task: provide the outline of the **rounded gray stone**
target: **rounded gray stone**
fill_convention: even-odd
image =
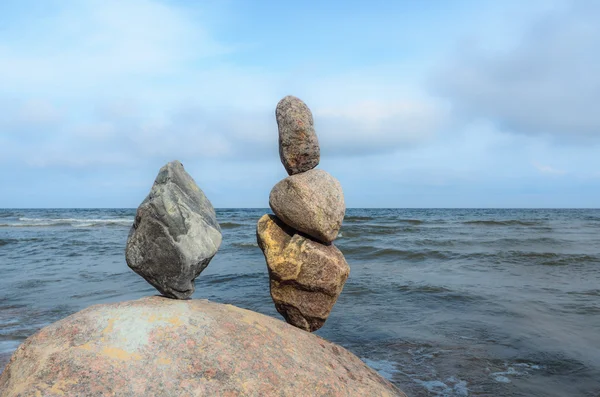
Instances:
[[[316,169],[292,175],[277,183],[271,191],[269,203],[271,208],[277,217],[289,226],[312,237],[321,242],[329,243],[336,239],[342,224],[345,212],[345,205],[343,193],[340,182],[324,170]]]

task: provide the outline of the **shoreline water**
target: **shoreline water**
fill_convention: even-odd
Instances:
[[[350,350],[406,392],[413,396],[513,395],[582,396],[600,393],[600,336],[593,331],[600,328],[600,210],[451,210],[349,209],[336,244],[347,257],[352,273],[327,323],[317,334]],[[11,350],[36,330],[93,304],[136,299],[156,292],[126,267],[124,260],[124,246],[135,209],[93,210],[0,210],[0,224],[20,223],[29,225],[0,226],[0,261],[3,277],[0,281],[0,350]],[[195,298],[204,298],[234,305],[279,318],[270,298],[264,257],[255,243],[256,220],[269,210],[217,210],[217,217],[223,228],[223,245],[207,269],[198,277]]]

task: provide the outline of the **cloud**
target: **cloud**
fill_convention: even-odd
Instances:
[[[55,167],[126,166],[156,159],[212,158],[259,161],[277,157],[277,128],[274,115],[275,104],[286,94],[295,94],[305,100],[312,109],[324,153],[339,156],[356,156],[388,152],[424,143],[433,138],[445,115],[444,108],[398,77],[396,69],[359,68],[347,73],[325,71],[299,75],[297,70],[281,71],[263,66],[249,66],[235,59],[246,43],[221,42],[212,32],[208,18],[196,8],[150,0],[115,1],[59,1],[48,9],[46,18],[19,15],[18,25],[0,32],[0,76],[0,126],[4,135],[1,162],[18,161],[32,167]]]
[[[566,174],[566,171],[553,168],[553,167],[547,165],[543,165],[536,162],[532,162],[534,163],[532,164],[539,172],[543,174],[556,175],[562,175]]]
[[[442,124],[445,116],[444,109],[433,102],[412,100],[394,102],[370,101],[357,102],[344,107],[327,107],[319,108],[314,112],[315,124],[319,136],[326,153],[337,154],[363,154],[382,153],[396,150],[403,147],[408,147],[430,141]]]
[[[596,109],[600,99],[600,51],[600,26],[597,22],[600,18],[600,4],[596,1],[573,1],[563,8],[555,9],[539,18],[523,35],[521,39],[511,49],[495,50],[474,39],[462,47],[434,79],[434,89],[450,101],[457,115],[470,119],[491,119],[505,130],[523,134],[551,136],[563,140],[582,142],[600,138],[600,112]]]
[[[18,40],[13,37],[10,29],[0,36],[0,75],[11,77],[2,79],[1,87],[4,93],[50,93],[55,97],[70,98],[82,92],[95,94],[121,92],[125,88],[143,88],[132,83],[160,76],[166,78],[179,72],[182,65],[227,53],[230,49],[219,43],[210,36],[201,24],[186,15],[185,10],[150,0],[133,0],[125,2],[115,0],[59,1],[47,13],[44,18],[23,18],[14,29],[20,32]]]
[[[17,119],[19,122],[43,125],[48,124],[55,124],[61,120],[62,116],[61,112],[51,103],[47,101],[31,99],[22,104],[18,110]]]

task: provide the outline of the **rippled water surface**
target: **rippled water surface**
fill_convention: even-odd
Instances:
[[[351,267],[351,276],[326,325],[316,333],[349,349],[412,396],[600,396],[600,210],[531,210],[349,209],[336,245],[343,251]],[[156,291],[125,265],[124,244],[136,210],[129,209],[91,210],[0,210],[0,367],[23,340],[44,326],[93,304],[135,299],[152,294]],[[225,239],[218,254],[198,279],[194,297],[229,303],[279,318],[268,293],[268,277],[263,256],[256,243],[255,223],[268,210],[226,209],[216,211]]]

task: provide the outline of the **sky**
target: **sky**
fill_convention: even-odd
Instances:
[[[279,160],[275,106],[286,94],[300,97],[312,110],[321,149],[320,166],[342,182],[347,207],[536,208],[598,208],[600,197],[600,1],[397,0],[283,2],[279,1],[89,0],[5,0],[0,3],[0,208],[135,208],[148,193],[161,165],[179,159],[216,208],[267,207],[270,189],[287,175]]]

